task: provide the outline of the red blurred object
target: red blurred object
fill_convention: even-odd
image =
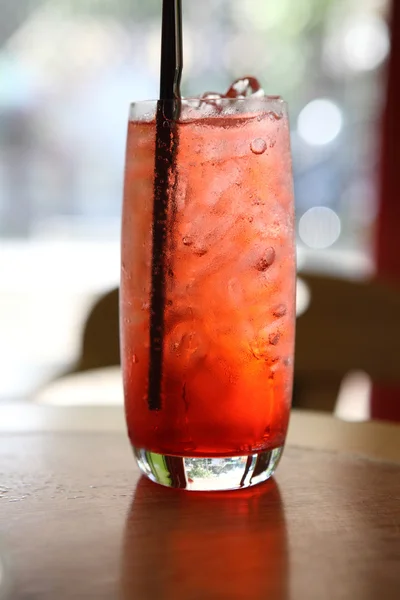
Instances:
[[[378,276],[382,278],[400,281],[400,247],[399,243],[400,217],[400,203],[399,199],[400,181],[400,113],[398,108],[400,101],[400,3],[392,1],[391,30],[391,53],[388,70],[387,96],[383,124],[380,202],[379,216],[377,227],[377,244],[376,255]],[[400,388],[374,385],[371,403],[371,417],[377,419],[386,419],[400,422]]]

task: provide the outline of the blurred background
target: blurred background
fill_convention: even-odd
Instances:
[[[157,97],[160,37],[160,0],[0,0],[0,361],[1,367],[0,400],[22,399],[74,362],[78,354],[83,323],[95,298],[118,285],[120,217],[128,102]],[[289,101],[295,181],[299,270],[360,281],[374,276],[380,145],[387,62],[390,51],[390,0],[203,0],[199,2],[184,1],[184,95],[195,95],[207,90],[226,91],[233,79],[246,74],[256,74],[267,93],[282,95]]]

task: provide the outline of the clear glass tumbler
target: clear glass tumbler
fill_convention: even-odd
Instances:
[[[159,400],[151,399],[152,372],[152,287],[158,272],[154,271],[153,232],[157,216],[154,212],[157,102],[139,102],[131,106],[128,134],[122,231],[121,344],[126,416],[130,440],[141,469],[152,480],[167,486],[196,490],[237,489],[269,479],[277,465],[285,442],[291,403],[295,325],[295,270],[294,209],[289,130],[286,103],[278,97],[216,100],[182,100],[179,119],[165,119],[163,126],[173,130],[175,166],[168,179],[168,201],[164,222],[162,317],[157,335],[159,367],[158,377]]]

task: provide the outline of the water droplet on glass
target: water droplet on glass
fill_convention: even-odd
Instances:
[[[277,113],[274,111],[270,111],[268,114],[268,118],[272,121],[282,120],[283,114],[281,113]]]
[[[186,246],[191,246],[193,244],[193,240],[188,236],[184,236],[182,239],[183,244]]]
[[[268,338],[269,344],[273,345],[273,346],[277,345],[279,341],[281,336],[279,332],[273,332],[275,333],[271,333]]]
[[[273,311],[273,315],[278,318],[283,316],[286,315],[287,311],[286,305],[282,304],[280,304],[274,308]]]
[[[204,246],[196,246],[193,250],[194,254],[195,254],[200,257],[204,255],[208,252],[208,249]]]
[[[138,363],[139,361],[139,360],[136,354],[133,354],[132,360],[134,364]]]
[[[250,454],[251,454],[252,450],[251,446],[248,444],[246,444],[239,447],[239,451],[245,455]]]
[[[271,434],[271,430],[270,426],[267,426],[264,431],[263,438],[264,439],[266,440],[270,438]]]
[[[261,155],[262,154],[266,151],[267,147],[267,143],[261,138],[256,138],[250,143],[250,148],[253,153],[257,155]]]
[[[275,260],[276,255],[275,251],[273,247],[268,247],[265,251],[263,255],[257,263],[256,265],[256,269],[262,272],[266,270],[272,265]]]

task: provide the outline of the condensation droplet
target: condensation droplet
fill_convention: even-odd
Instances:
[[[271,430],[270,426],[267,426],[264,431],[263,438],[265,440],[270,438],[271,434]]]
[[[275,260],[276,253],[273,247],[270,247],[265,250],[264,254],[257,263],[256,265],[256,269],[261,272],[266,270],[272,265]]]
[[[266,151],[267,147],[267,143],[261,138],[256,138],[250,143],[250,148],[253,153],[257,155],[261,155],[262,154]]]
[[[283,316],[286,315],[287,311],[285,304],[280,304],[273,309],[273,315],[278,318]]]
[[[138,363],[139,361],[139,360],[136,354],[133,354],[132,360],[134,364]]]
[[[188,236],[184,236],[182,239],[183,244],[186,246],[191,246],[193,244],[193,240]]]
[[[279,341],[281,336],[279,332],[274,332],[276,333],[271,333],[268,338],[269,344],[273,345],[273,346],[277,345]]]
[[[204,246],[196,246],[193,250],[194,254],[195,254],[200,257],[204,255],[208,252],[208,249]]]
[[[268,114],[269,119],[272,121],[278,121],[282,119],[283,115],[282,113],[278,113],[274,111],[270,111]]]

